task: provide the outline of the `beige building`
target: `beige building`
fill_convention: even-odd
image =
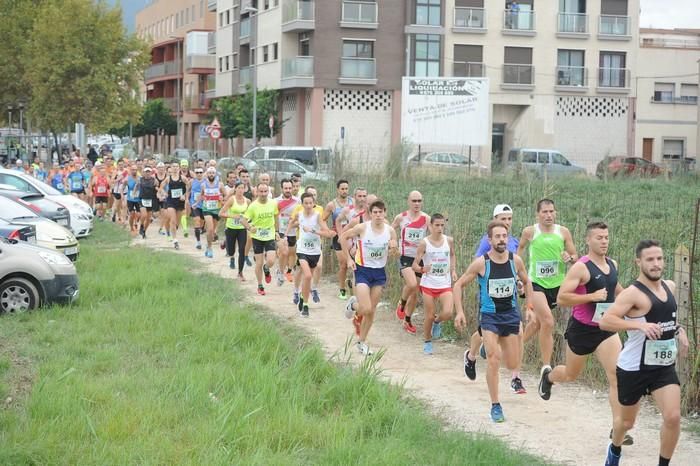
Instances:
[[[685,158],[697,156],[698,100],[698,90],[697,65],[700,58],[700,30],[685,30],[641,29],[638,72],[638,78],[636,84],[638,98],[634,155],[656,162],[666,163]]]
[[[216,15],[209,10],[207,0],[153,0],[136,14],[136,30],[138,35],[151,43],[151,64],[146,70],[144,76],[143,97],[145,101],[162,97],[178,120],[178,137],[167,138],[159,137],[150,137],[141,144],[151,146],[154,152],[172,153],[176,147],[190,149],[209,148],[209,140],[198,137],[201,118],[209,112],[209,101],[213,97],[215,65],[216,59],[209,51],[215,52],[214,35]]]

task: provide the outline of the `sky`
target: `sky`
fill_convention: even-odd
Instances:
[[[693,28],[700,29],[700,9],[698,5],[699,0],[641,0],[641,12],[640,25],[644,27],[667,28]],[[134,21],[136,12],[148,3],[148,0],[121,0],[121,4],[124,12],[124,21],[130,31],[134,31]],[[108,0],[110,4],[115,4],[119,0]]]

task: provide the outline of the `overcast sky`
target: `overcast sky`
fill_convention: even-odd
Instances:
[[[700,29],[700,0],[641,0],[641,14],[640,23],[641,27],[668,28],[691,28]]]

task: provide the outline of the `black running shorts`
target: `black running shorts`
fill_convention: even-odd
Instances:
[[[618,394],[618,400],[622,406],[631,406],[636,404],[643,396],[651,394],[656,390],[672,384],[681,385],[675,369],[675,364],[657,369],[640,371],[626,371],[619,368],[616,369]]]

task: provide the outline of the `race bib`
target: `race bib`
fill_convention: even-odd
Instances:
[[[553,260],[555,261],[536,261],[536,278],[549,278],[558,275],[559,261]]]
[[[198,203],[201,197],[201,192],[196,192],[198,193],[194,193],[194,202],[195,204]]]
[[[238,226],[241,225],[241,220],[239,215],[238,217],[232,218],[231,219],[232,223],[234,226]]]
[[[308,234],[303,234],[302,241],[303,248],[307,250],[315,250],[320,248],[320,238],[318,235]]]
[[[279,223],[279,232],[284,233],[286,232],[289,222],[289,217],[284,217],[280,216],[278,221]]]
[[[72,189],[81,189],[83,185],[82,186],[82,182],[77,180],[73,180],[72,183]]]
[[[508,298],[512,296],[514,292],[515,286],[515,282],[513,278],[503,278],[501,279],[489,279],[488,288],[489,296],[493,298]]]
[[[204,208],[207,210],[216,210],[218,207],[218,201],[216,200],[208,200],[204,201]]]
[[[142,206],[148,208],[152,207],[152,199],[142,199],[141,202]]]
[[[104,186],[97,186],[97,193],[102,194],[106,193],[107,192],[107,188]]]
[[[424,237],[425,231],[423,228],[408,228],[408,226],[405,230],[405,241],[412,243],[416,243],[420,241]]]
[[[265,239],[271,236],[271,229],[267,228],[260,228],[256,230],[256,235],[261,238]]]
[[[438,260],[439,261],[434,261],[430,263],[430,267],[429,274],[436,276],[446,276],[448,273],[448,263],[446,260],[442,261]]]
[[[386,252],[386,248],[384,247],[367,247],[367,256],[371,259],[375,260],[379,260],[384,258]]]
[[[603,315],[607,310],[613,303],[596,303],[596,305],[594,313],[592,318],[592,322],[598,323],[602,317]]]
[[[180,188],[176,189],[172,189],[171,192],[171,197],[175,199],[178,199],[183,196],[183,190]]]
[[[644,363],[646,365],[663,366],[668,366],[675,363],[677,352],[676,340],[674,338],[667,340],[645,340]]]
[[[139,197],[140,193],[140,191],[136,189],[130,192],[130,197],[133,199],[135,199]]]

